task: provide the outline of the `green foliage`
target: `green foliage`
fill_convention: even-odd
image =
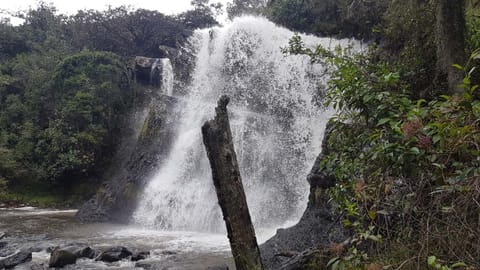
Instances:
[[[434,269],[445,270],[450,270],[458,268],[464,268],[468,266],[466,264],[462,262],[458,262],[453,264],[449,266],[441,264],[437,258],[435,257],[437,256],[429,256],[427,260],[429,266]]]
[[[223,6],[220,2],[218,3],[211,3],[210,5],[210,0],[192,0],[191,4],[194,8],[191,10],[182,13],[177,16],[177,19],[184,25],[188,28],[192,29],[203,28],[208,28],[219,24],[215,18],[215,17],[221,14]]]
[[[376,33],[373,28],[380,23],[383,14],[388,3],[393,2],[390,0],[366,1],[346,0],[325,0],[321,1],[311,0],[275,0],[269,2],[262,12],[273,21],[286,27],[296,31],[314,33],[320,35],[347,37],[355,37],[361,39],[365,38],[370,39],[375,37]]]
[[[176,48],[179,42],[185,39],[190,33],[178,18],[167,16],[159,12],[142,9],[134,10],[122,6],[115,8],[110,8],[103,12],[91,10],[83,10],[68,18],[66,26],[67,30],[65,34],[72,42],[71,46],[78,50],[87,49],[98,51],[108,51],[113,52],[122,56],[128,56],[139,55],[151,57],[159,57],[158,45],[162,45]]]
[[[467,35],[467,44],[470,50],[472,51],[477,48],[480,48],[480,8],[477,2],[477,6],[471,4],[469,8],[467,8],[466,17]]]
[[[415,98],[415,89],[409,85],[409,79],[393,69],[397,66],[384,62],[371,61],[373,54],[353,55],[346,49],[337,49],[334,53],[320,47],[314,49],[306,48],[298,35],[290,40],[290,47],[283,51],[310,55],[313,62],[321,62],[330,67],[331,73],[327,101],[337,112],[333,119],[334,131],[329,135],[328,152],[323,158],[321,166],[327,174],[334,176],[337,181],[337,186],[329,191],[335,207],[344,217],[343,224],[354,232],[358,243],[352,243],[357,250],[330,262],[331,266],[355,269],[367,260],[359,243],[369,241],[381,246],[379,233],[390,243],[396,242],[427,243],[429,251],[447,258],[459,258],[473,265],[480,254],[480,249],[474,244],[479,242],[478,186],[480,179],[480,101],[478,97],[478,86],[472,82],[472,75],[476,69],[475,64],[480,52],[474,52],[465,66],[454,65],[466,74],[461,86],[464,90],[462,95],[448,96],[429,96],[430,101]],[[468,238],[468,243],[457,240]]]
[[[55,90],[55,105],[53,109],[54,120],[50,121],[49,125],[40,138],[38,151],[44,153],[43,163],[49,176],[55,179],[61,178],[67,175],[84,175],[91,171],[100,160],[103,152],[110,152],[116,141],[116,136],[121,126],[121,118],[129,107],[131,100],[131,94],[123,65],[115,55],[106,53],[90,52],[84,52],[67,58],[55,70],[53,77],[53,86]]]
[[[436,55],[435,34],[435,1],[427,1],[409,0],[407,1],[392,1],[383,16],[382,22],[375,27],[375,31],[379,33],[382,37],[383,42],[382,49],[376,51],[376,57],[385,62],[395,65],[394,69],[402,75],[402,80],[406,81],[411,87],[411,94],[416,98],[439,94],[434,92],[440,89],[432,89],[431,84],[435,75]]]
[[[85,51],[66,58],[57,65],[52,73],[50,69],[48,58],[41,55],[20,56],[5,66],[4,85],[0,97],[5,105],[0,111],[0,124],[1,128],[0,147],[4,153],[0,165],[0,176],[17,183],[26,178],[65,184],[81,177],[85,177],[92,173],[95,167],[101,163],[102,158],[107,158],[115,145],[123,116],[130,107],[132,102],[131,91],[124,65],[116,55],[110,53]],[[12,78],[25,77],[20,83]]]
[[[4,20],[0,20],[0,61],[13,57],[17,54],[29,51],[28,47],[25,41],[22,37],[17,28],[13,27],[9,22]]]
[[[227,10],[228,18],[231,19],[238,16],[248,14],[261,14],[264,10],[267,1],[263,0],[233,0],[232,2],[227,4]]]
[[[337,31],[337,24],[339,20],[337,14],[337,6],[336,1],[318,1],[306,0],[308,1],[300,0],[280,0],[276,1],[273,1],[269,6],[268,14],[271,19],[279,24],[284,25],[294,30],[299,31],[320,32],[320,34],[331,34]]]
[[[56,185],[66,187],[98,177],[114,152],[125,117],[134,102],[130,83],[124,61],[136,55],[152,57],[163,57],[158,45],[176,48],[182,44],[191,33],[191,29],[214,25],[221,5],[211,4],[206,0],[194,0],[194,9],[177,16],[167,16],[159,12],[141,9],[135,10],[123,6],[102,11],[82,10],[71,16],[59,14],[54,6],[41,0],[35,8],[13,14],[25,20],[22,25],[12,26],[7,19],[0,21],[0,178],[3,186],[7,185],[10,194],[15,187],[39,183],[45,186]]]

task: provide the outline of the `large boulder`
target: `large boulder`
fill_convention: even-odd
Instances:
[[[96,256],[96,251],[90,247],[85,245],[79,244],[74,244],[66,246],[65,246],[59,249],[67,251],[73,254],[78,258],[76,259],[85,258],[92,259]]]
[[[32,253],[30,252],[25,251],[21,251],[4,259],[0,260],[0,269],[11,269],[20,264],[28,262],[32,260]]]
[[[310,185],[310,193],[307,208],[300,220],[295,226],[285,229],[279,229],[274,237],[273,237],[260,246],[261,253],[263,262],[266,269],[304,269],[302,268],[295,268],[303,262],[309,261],[316,252],[310,253],[303,253],[307,250],[328,249],[332,244],[343,243],[349,236],[349,232],[343,228],[337,217],[332,211],[326,190],[335,185],[335,181],[334,177],[325,172],[324,168],[320,166],[323,155],[328,153],[328,140],[333,127],[331,122],[327,127],[322,145],[322,153],[318,156],[310,173],[307,178]],[[296,264],[291,264],[292,258],[296,258]],[[309,258],[304,258],[307,254]]]
[[[137,251],[132,255],[131,260],[132,261],[138,261],[147,259],[150,255],[150,251]]]
[[[157,269],[155,265],[153,263],[145,262],[138,262],[135,264],[135,268],[140,268],[146,270],[152,270]]]
[[[109,262],[114,262],[119,261],[128,257],[132,256],[132,252],[127,249],[127,248],[120,246],[116,247],[112,247],[105,250],[101,252],[99,256],[94,260],[98,261]]]
[[[67,265],[74,264],[76,263],[77,257],[74,253],[66,249],[64,249],[56,248],[52,253],[49,260],[49,267],[63,267]]]

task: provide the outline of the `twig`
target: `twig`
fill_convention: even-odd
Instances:
[[[398,268],[393,269],[395,270],[399,270],[408,262],[417,258],[418,258],[418,256],[414,256],[414,257],[408,259],[401,263]]]

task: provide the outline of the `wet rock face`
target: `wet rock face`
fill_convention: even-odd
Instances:
[[[335,178],[329,174],[319,165],[323,155],[321,153],[317,158],[313,167],[307,179],[310,184],[310,194],[307,208],[301,219],[295,226],[285,229],[278,229],[276,235],[260,246],[261,253],[263,262],[266,269],[304,269],[299,266],[304,262],[312,260],[312,258],[318,258],[317,249],[327,248],[333,243],[341,243],[350,236],[332,212],[329,203],[329,198],[325,191],[329,188],[335,186]],[[329,150],[327,142],[332,130],[332,126],[330,123],[327,127],[322,145],[322,153],[327,154]],[[316,250],[311,252],[305,252],[309,250]]]
[[[147,259],[150,255],[150,251],[138,251],[140,252],[136,252],[132,255],[131,260],[132,261],[138,261]]]
[[[212,266],[214,267],[209,267],[205,269],[207,270],[229,270],[229,267],[227,266]]]
[[[75,255],[77,259],[84,258],[92,259],[95,258],[96,252],[95,250],[90,247],[82,245],[78,245],[72,244],[73,245],[69,245],[59,248],[53,248],[52,253],[52,254],[56,251],[63,250]]]
[[[126,162],[107,180],[97,192],[97,194],[80,208],[76,216],[78,220],[86,222],[101,221],[107,221],[128,222],[136,206],[138,192],[142,190],[146,180],[157,168],[162,160],[167,156],[173,138],[174,124],[177,116],[176,109],[176,99],[168,96],[160,96],[159,99],[152,102],[142,128],[136,138],[136,144],[130,152],[124,154],[128,157]]]
[[[100,253],[100,255],[95,259],[96,261],[111,262],[116,262],[126,258],[130,256],[132,256],[132,252],[126,248],[124,247],[118,246],[120,247],[112,247],[107,249]]]
[[[159,58],[151,58],[140,56],[136,56],[135,58],[133,67],[135,80],[136,82],[144,85],[148,85],[156,87],[160,86],[162,70],[161,59]]]
[[[32,253],[30,252],[25,251],[21,251],[4,259],[0,260],[0,269],[11,269],[20,264],[28,262],[32,260]]]
[[[68,250],[64,249],[55,249],[52,253],[49,262],[49,267],[63,267],[67,265],[74,264],[76,263],[77,257],[74,253]]]

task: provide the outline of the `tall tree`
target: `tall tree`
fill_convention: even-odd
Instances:
[[[245,14],[260,14],[262,13],[262,9],[267,5],[267,0],[233,0],[233,2],[227,4],[227,11],[228,17],[229,19],[233,19],[234,17],[239,16]]]
[[[462,82],[463,75],[460,70],[456,69],[451,65],[456,64],[463,64],[465,60],[465,0],[436,0],[436,45],[437,49],[436,53],[437,57],[437,64],[436,68],[437,72],[436,77],[436,82],[447,82],[449,91],[453,93],[462,91],[458,86]]]

